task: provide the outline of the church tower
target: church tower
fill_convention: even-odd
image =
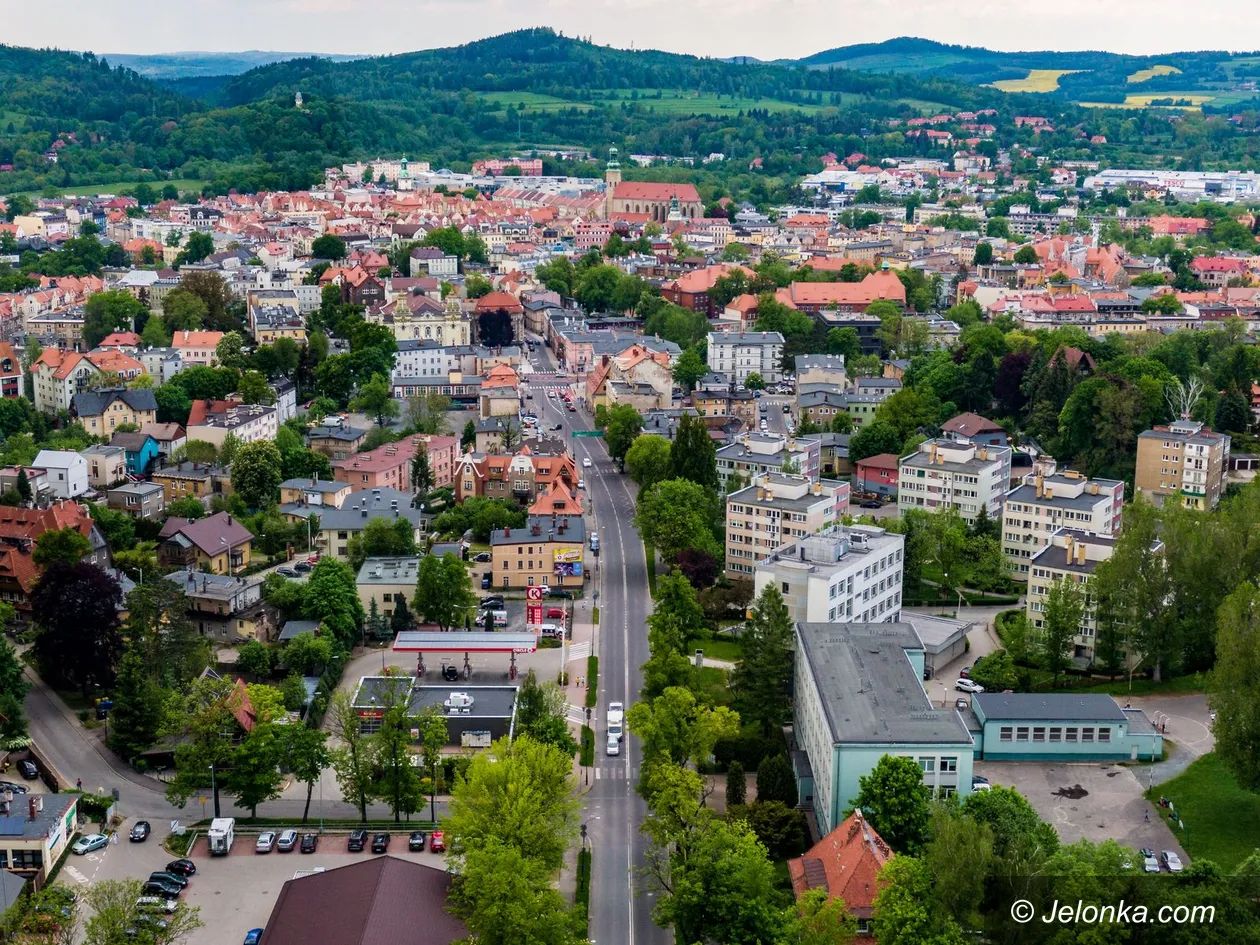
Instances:
[[[605,217],[611,219],[613,212],[613,196],[616,186],[622,181],[621,169],[618,159],[618,148],[610,147],[608,160],[606,165],[605,178],[606,187],[605,192]]]
[[[297,90],[294,97],[294,106],[298,109],[302,109],[303,105],[303,97],[301,91]]]

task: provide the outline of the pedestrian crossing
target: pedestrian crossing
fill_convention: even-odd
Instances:
[[[566,705],[566,717],[568,721],[580,724],[585,724],[587,720],[586,715],[586,708],[570,705]]]
[[[637,780],[640,769],[636,766],[626,766],[601,766],[594,769],[594,780]]]
[[[590,641],[570,644],[568,651],[569,655],[569,661],[585,660],[592,654],[592,645]]]

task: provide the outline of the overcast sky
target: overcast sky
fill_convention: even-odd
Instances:
[[[374,0],[370,3],[353,0],[0,0],[0,43],[113,52],[148,53],[193,50],[237,51],[247,49],[381,54],[457,44],[522,27],[545,26],[607,44],[718,56],[798,57],[836,46],[906,35],[1007,50],[1100,48],[1118,52],[1159,53],[1182,49],[1260,49],[1260,24],[1252,0],[1209,0],[1191,5],[1182,0],[857,0]]]

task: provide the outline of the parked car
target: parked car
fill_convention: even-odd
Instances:
[[[960,678],[955,682],[954,689],[958,691],[973,693],[983,693],[985,690],[983,686],[968,679]]]
[[[539,626],[539,631],[542,637],[563,637],[564,632],[562,627],[553,623],[544,623]]]
[[[308,573],[313,570],[313,565],[308,562],[297,562],[293,567],[294,571],[300,573]]]
[[[546,608],[545,617],[550,620],[563,620],[565,616],[564,608],[553,606]]]
[[[360,852],[364,849],[368,839],[368,832],[363,829],[357,829],[352,831],[348,838],[347,847],[348,851],[353,852]]]
[[[973,775],[972,780],[972,791],[988,790],[991,789],[991,785],[990,781],[987,777],[979,775]]]
[[[503,609],[505,602],[503,595],[490,595],[481,599],[479,605],[481,609]]]
[[[189,859],[184,858],[175,860],[167,864],[166,871],[186,877],[195,875],[197,871],[195,863]]]
[[[299,577],[298,573],[294,568],[284,567],[277,568],[276,573],[284,577],[292,579]]]
[[[298,832],[294,829],[289,828],[280,832],[277,838],[275,848],[280,852],[291,852],[297,844],[298,840]]]
[[[16,782],[6,781],[0,781],[0,792],[8,791],[14,794],[25,794],[29,792],[27,786]]]
[[[492,585],[492,576],[490,573],[482,574],[481,583],[481,589],[490,589]]]
[[[151,824],[146,820],[140,820],[135,823],[131,829],[129,835],[130,842],[143,842],[147,839],[151,832]]]
[[[446,852],[445,840],[443,831],[439,830],[435,830],[430,834],[429,847],[430,851],[437,853]]]
[[[382,854],[387,852],[391,838],[390,833],[376,833],[372,839],[371,852],[375,854]]]
[[[474,562],[483,563],[491,561],[491,554],[488,552],[481,552],[473,557]]]
[[[141,891],[144,896],[156,896],[171,901],[178,899],[182,892],[182,889],[168,884],[152,881],[148,881],[143,884]]]
[[[544,593],[549,597],[556,599],[560,599],[573,600],[573,592],[560,588],[555,589],[549,589]]]
[[[149,881],[158,882],[163,882],[181,889],[185,888],[189,882],[187,877],[166,871],[153,871],[149,877]]]
[[[318,834],[309,833],[302,836],[300,847],[300,852],[304,854],[316,852],[318,844]]]
[[[83,855],[104,848],[109,843],[109,838],[102,834],[91,834],[81,838],[72,845],[72,852],[78,855]]]
[[[256,853],[261,854],[265,854],[270,852],[276,847],[277,834],[273,831],[263,831],[259,836],[256,842],[255,847]]]
[[[1183,870],[1183,864],[1176,852],[1169,850],[1164,850],[1161,854],[1161,860],[1164,866],[1169,872],[1178,873]]]
[[[580,490],[585,490],[586,486],[585,485],[584,479],[579,478],[577,482],[577,488]]]
[[[243,945],[258,945],[261,941],[263,932],[263,928],[254,928],[247,932],[243,941]]]
[[[969,666],[964,666],[959,672],[959,677],[966,679],[970,679],[971,667]]]
[[[882,507],[882,503],[877,500],[868,500],[860,503],[859,506],[866,509],[879,509]]]
[[[22,760],[18,762],[18,768],[23,777],[28,780],[36,780],[39,776],[39,772],[38,768],[34,762],[29,760]]]
[[[135,904],[138,911],[145,912],[174,912],[178,906],[177,902],[162,897],[154,896],[142,896],[137,899]]]
[[[413,831],[410,835],[408,841],[408,850],[412,852],[424,851],[427,837],[424,831]]]
[[[1147,873],[1156,873],[1160,872],[1160,864],[1154,850],[1149,848],[1142,848],[1139,852],[1143,861],[1143,871]]]

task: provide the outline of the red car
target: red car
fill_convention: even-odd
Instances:
[[[435,830],[430,834],[429,843],[430,852],[445,852],[446,847],[445,844],[443,831]]]
[[[555,607],[549,607],[546,611],[546,618],[550,620],[563,619],[565,615],[563,608]]]

